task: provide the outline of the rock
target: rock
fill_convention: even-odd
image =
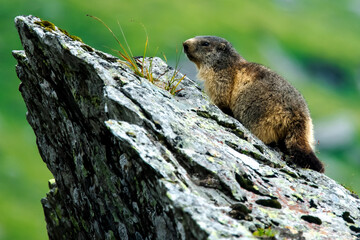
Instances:
[[[40,154],[55,178],[49,182],[50,192],[42,199],[49,239],[257,239],[252,233],[256,231],[256,235],[271,233],[278,239],[326,239],[330,236],[334,239],[357,239],[360,222],[360,200],[333,180],[320,173],[287,165],[281,158],[281,154],[269,148],[256,138],[236,120],[223,113],[215,106],[211,104],[194,82],[185,77],[178,88],[183,90],[174,95],[136,75],[123,63],[113,56],[96,50],[52,24],[32,16],[18,16],[15,21],[24,50],[12,52],[18,62],[16,70],[21,81],[20,90],[28,109],[27,118],[35,133]],[[153,76],[167,82],[175,71],[158,58],[146,59],[152,62]]]

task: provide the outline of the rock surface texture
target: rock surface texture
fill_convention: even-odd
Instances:
[[[49,181],[50,191],[42,201],[50,239],[254,239],[260,234],[267,239],[355,239],[360,237],[360,200],[343,187],[325,175],[313,171],[289,166],[281,159],[281,155],[266,146],[234,119],[226,115],[210,102],[194,82],[185,77],[178,88],[183,89],[174,96],[133,73],[127,66],[111,55],[98,51],[71,37],[50,23],[31,16],[18,16],[15,21],[24,50],[12,52],[18,62],[16,70],[21,81],[20,90],[28,109],[27,118],[36,135],[38,147],[42,158],[55,178]],[[153,58],[153,76],[167,82],[174,70],[166,65],[161,59]]]

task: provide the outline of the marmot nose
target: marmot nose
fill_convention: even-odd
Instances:
[[[186,40],[185,42],[183,42],[184,51],[187,52],[188,51],[189,45]]]

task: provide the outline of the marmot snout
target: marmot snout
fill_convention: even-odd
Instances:
[[[205,81],[205,90],[213,102],[226,113],[230,113],[254,134],[266,144],[276,143],[279,146],[284,146],[286,151],[294,162],[301,167],[310,168],[320,172],[324,172],[324,167],[320,160],[315,156],[314,151],[313,125],[307,105],[301,94],[288,82],[276,73],[262,65],[246,61],[232,46],[227,40],[213,36],[200,36],[186,40],[183,44],[185,52],[189,59],[195,63],[198,69],[198,77]]]

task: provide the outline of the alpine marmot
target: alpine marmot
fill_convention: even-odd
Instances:
[[[195,63],[198,69],[198,77],[204,81],[205,90],[214,104],[227,113],[231,114],[260,139],[266,144],[275,144],[284,149],[294,163],[301,167],[313,169],[320,172],[324,172],[324,166],[314,153],[314,147],[313,126],[308,107],[302,95],[287,81],[270,69],[260,64],[246,61],[232,46],[228,41],[222,38],[213,36],[199,36],[186,40],[183,44],[184,50],[190,60]]]

